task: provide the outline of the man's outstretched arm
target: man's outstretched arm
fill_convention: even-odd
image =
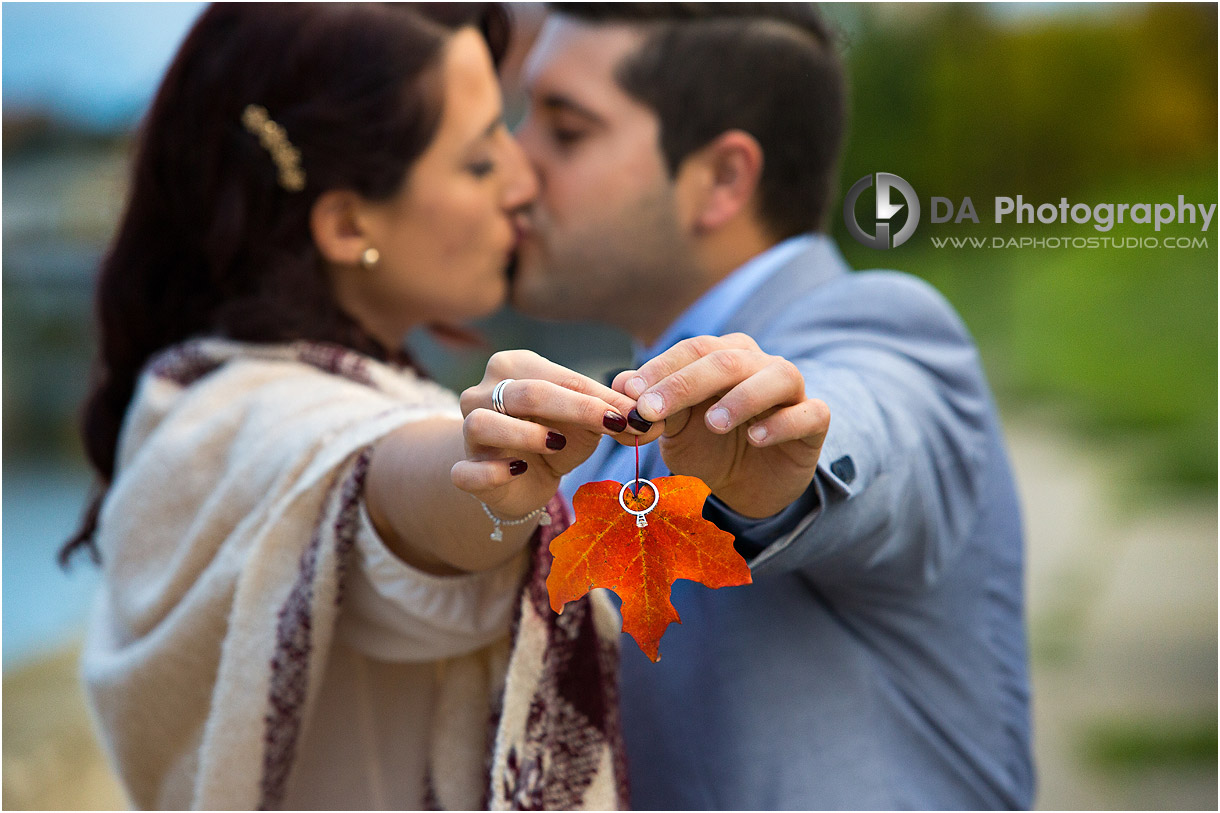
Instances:
[[[979,493],[992,408],[973,344],[951,308],[927,286],[902,275],[870,274],[864,284],[855,284],[773,327],[763,340],[800,378],[803,396],[828,404],[833,420],[817,442],[817,455],[785,454],[784,441],[768,456],[754,454],[767,448],[753,443],[748,431],[760,416],[768,419],[796,402],[797,396],[774,385],[780,376],[758,374],[762,360],[778,358],[748,347],[742,336],[693,340],[694,347],[679,345],[640,369],[622,374],[615,382],[634,398],[630,381],[638,376],[648,382],[638,408],[645,417],[678,415],[673,426],[668,416],[661,450],[672,471],[719,477],[720,523],[743,539],[745,549],[758,552],[754,566],[783,570],[814,565],[827,578],[899,572],[904,580],[944,559],[969,530]],[[718,408],[748,403],[755,412],[732,414],[728,432],[708,420]],[[783,498],[760,522],[762,503],[732,502],[734,495]],[[659,414],[645,407],[650,389],[659,389],[672,407]],[[730,396],[745,389],[750,396],[734,401]],[[691,349],[707,351],[692,360]]]

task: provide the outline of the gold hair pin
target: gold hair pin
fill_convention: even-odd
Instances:
[[[258,138],[261,144],[270,154],[278,170],[278,179],[281,186],[288,191],[301,191],[305,185],[305,174],[300,165],[300,152],[291,144],[283,127],[270,118],[267,110],[260,105],[250,104],[245,109],[242,116],[242,122],[246,129]]]

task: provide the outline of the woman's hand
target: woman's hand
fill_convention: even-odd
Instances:
[[[454,465],[450,473],[454,485],[483,501],[499,518],[514,519],[545,505],[556,492],[561,477],[586,460],[604,434],[635,433],[627,424],[626,415],[635,405],[635,400],[525,349],[495,353],[489,361],[482,382],[462,392],[460,404],[465,418],[463,429],[467,457]],[[493,390],[503,381],[507,381],[500,391],[503,413],[494,409]]]
[[[495,526],[472,496],[484,502],[497,518],[510,521],[526,516],[546,505],[556,492],[561,477],[589,457],[603,434],[634,434],[624,417],[636,405],[633,399],[528,351],[505,351],[492,356],[482,382],[461,394],[462,422],[447,418],[412,422],[381,439],[375,447],[365,485],[366,507],[381,538],[406,564],[437,574],[482,571],[512,560],[528,542],[536,523]],[[494,409],[493,393],[501,383],[501,411]],[[641,442],[659,437],[663,424],[659,424]]]

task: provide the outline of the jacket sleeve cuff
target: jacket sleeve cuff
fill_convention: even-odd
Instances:
[[[809,487],[791,504],[773,516],[759,519],[746,517],[734,511],[712,494],[706,501],[702,516],[724,530],[734,534],[737,551],[753,565],[757,559],[770,559],[808,529],[821,512],[829,498],[845,499],[852,496],[858,486],[855,462],[850,455],[838,453],[828,444],[823,449],[823,454]]]
[[[726,505],[713,494],[708,497],[703,510],[703,517],[735,536],[735,546],[740,554],[748,559],[758,555],[771,543],[787,536],[817,513],[821,506],[821,496],[816,488],[816,477],[804,493],[783,510],[769,517],[756,519],[743,516]]]

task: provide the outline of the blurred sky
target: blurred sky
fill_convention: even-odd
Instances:
[[[33,109],[50,112],[86,127],[109,130],[128,126],[140,116],[186,30],[205,4],[191,3],[4,3],[2,10],[3,38],[3,101],[5,113]]]

